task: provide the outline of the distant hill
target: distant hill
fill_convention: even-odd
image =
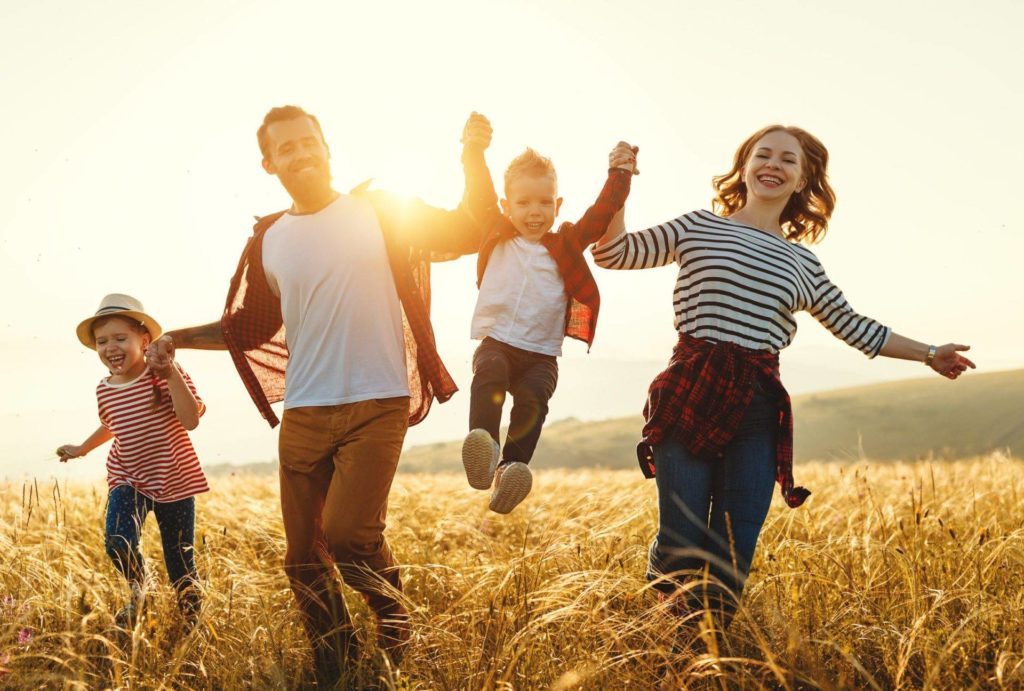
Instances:
[[[1018,455],[1024,454],[1024,369],[984,374],[969,373],[955,383],[937,377],[871,385],[794,397],[796,460],[821,459],[912,459],[929,455],[939,458],[965,458],[1008,447]],[[545,428],[532,465],[536,467],[589,467],[630,468],[636,466],[635,449],[643,419],[639,416],[588,422],[570,418],[550,423]],[[434,472],[460,469],[461,440],[414,447],[404,452],[399,470],[406,472]]]

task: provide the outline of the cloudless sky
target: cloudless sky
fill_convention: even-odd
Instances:
[[[627,228],[638,229],[710,204],[710,176],[727,171],[735,149],[748,134],[771,122],[799,124],[829,146],[838,204],[826,240],[814,249],[855,308],[920,341],[972,343],[972,355],[987,372],[1024,366],[1024,304],[1020,265],[1024,250],[1020,196],[1022,95],[1021,2],[881,2],[589,2],[276,3],[268,2],[41,2],[0,3],[0,93],[3,99],[0,178],[0,290],[5,295],[0,341],[5,383],[0,476],[53,472],[52,448],[80,441],[96,426],[94,385],[105,373],[94,353],[77,344],[73,329],[110,291],[134,294],[169,329],[218,319],[228,282],[255,216],[287,206],[284,189],[261,169],[254,133],[267,108],[293,102],[319,115],[332,151],[335,183],[342,191],[370,176],[382,187],[451,207],[462,193],[458,138],[471,110],[489,115],[496,134],[487,158],[497,179],[510,159],[528,144],[552,158],[559,170],[564,220],[578,217],[601,188],[609,149],[621,138],[640,145],[639,175],[627,206]],[[649,379],[667,359],[673,340],[671,299],[674,266],[649,272],[597,272],[604,303],[593,352],[568,342],[550,419],[638,414]],[[193,438],[206,463],[276,458],[276,437],[254,411],[225,353],[182,352],[179,356],[206,398],[210,412]],[[456,437],[464,431],[472,349],[468,326],[475,298],[473,258],[435,266],[433,314],[440,350],[464,391],[409,433],[409,443]],[[796,343],[784,356],[784,372],[794,392],[928,374],[916,363],[868,361],[803,317]],[[85,472],[102,473],[103,449],[78,462]]]

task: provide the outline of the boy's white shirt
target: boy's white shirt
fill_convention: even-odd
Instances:
[[[263,263],[270,288],[280,296],[289,355],[286,373],[284,408],[330,405],[409,395],[401,306],[394,283],[378,218],[369,202],[347,195],[343,195],[317,213],[305,215],[284,214],[267,232],[263,241]]]
[[[481,284],[471,326],[471,338],[478,339],[489,337],[515,347],[542,354],[561,356],[568,299],[563,280],[554,259],[543,244],[518,236],[496,245],[488,261]]]

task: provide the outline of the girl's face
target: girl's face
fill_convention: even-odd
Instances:
[[[113,317],[105,320],[93,328],[97,353],[103,363],[113,376],[131,378],[140,374],[145,368],[145,351],[151,341],[148,332],[139,333],[137,324],[121,318]]]
[[[768,133],[756,142],[744,166],[743,178],[748,194],[748,202],[751,198],[767,202],[788,199],[794,193],[800,192],[806,184],[802,169],[803,151],[797,138],[781,129]]]

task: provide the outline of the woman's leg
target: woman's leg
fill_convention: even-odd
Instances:
[[[713,477],[713,494],[710,524],[714,538],[709,540],[707,548],[712,555],[710,573],[733,594],[723,594],[716,606],[721,608],[726,622],[735,610],[736,601],[741,595],[753,558],[759,535],[769,509],[775,483],[775,472],[778,407],[757,390],[735,436],[724,451],[723,457],[715,466]]]
[[[654,459],[658,492],[659,526],[657,535],[650,548],[647,578],[661,591],[671,593],[682,583],[692,579],[707,564],[704,552],[708,530],[708,517],[711,498],[712,467],[710,463],[692,456],[681,443],[675,440],[667,440],[654,446]]]
[[[164,557],[169,579],[177,591],[179,607],[187,622],[193,622],[198,613],[201,602],[201,593],[194,556],[195,510],[195,497],[191,497],[174,502],[155,504],[154,512],[160,531]]]

